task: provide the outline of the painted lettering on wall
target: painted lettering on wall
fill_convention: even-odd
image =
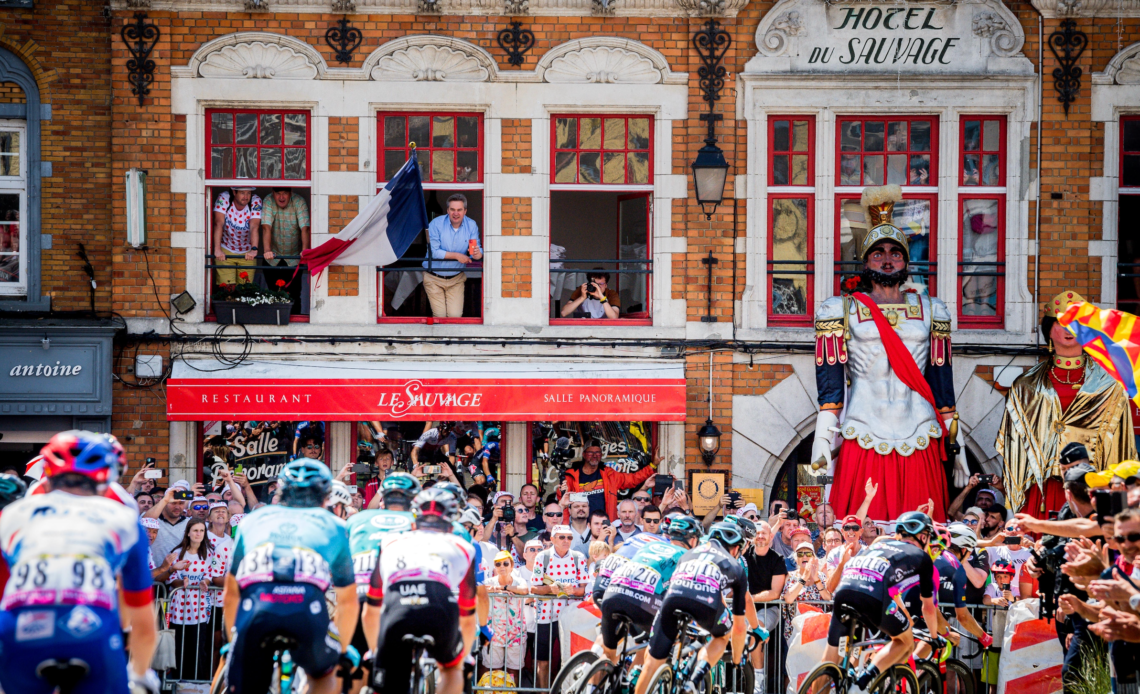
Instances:
[[[77,375],[82,371],[82,365],[63,365],[60,361],[56,361],[55,364],[16,365],[11,368],[9,372],[9,377],[26,377],[30,376],[49,377],[57,377]]]
[[[844,65],[951,65],[955,56],[954,49],[959,47],[962,38],[939,35],[945,28],[938,15],[941,8],[928,7],[864,7],[834,7],[829,12],[830,27],[829,44],[811,47],[808,59],[809,64],[821,65],[837,63]]]

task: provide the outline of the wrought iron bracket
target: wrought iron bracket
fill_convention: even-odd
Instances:
[[[351,62],[354,51],[362,44],[362,33],[358,28],[351,26],[348,19],[344,17],[335,24],[327,29],[325,36],[326,42],[335,54],[335,58],[338,62],[346,64]]]
[[[160,31],[157,26],[147,21],[147,15],[141,11],[134,14],[134,23],[128,23],[121,29],[121,37],[131,55],[126,65],[132,93],[138,97],[140,107],[144,105],[144,99],[150,92],[150,87],[153,82],[156,63],[149,57],[160,38]]]
[[[1062,21],[1060,27],[1050,35],[1048,43],[1052,53],[1061,66],[1053,69],[1054,87],[1058,95],[1057,98],[1063,105],[1066,116],[1068,116],[1070,104],[1075,101],[1080,92],[1083,70],[1076,64],[1088,44],[1087,35],[1076,28],[1076,22],[1069,18]]]
[[[535,45],[535,36],[530,30],[521,28],[522,24],[517,21],[512,21],[509,28],[501,29],[497,35],[497,41],[499,45],[508,55],[508,61],[509,65],[522,66],[524,54]]]
[[[713,301],[712,295],[713,291],[713,267],[719,263],[719,259],[714,256],[711,247],[706,258],[701,258],[700,262],[708,267],[708,286],[706,315],[701,317],[701,322],[717,322],[717,317],[712,313],[713,309],[712,305]]]
[[[711,111],[714,102],[719,100],[721,91],[724,87],[727,73],[723,65],[723,59],[731,43],[731,35],[720,27],[720,22],[710,18],[694,36],[692,42],[703,64],[698,69],[699,87],[703,93],[703,99],[709,103]]]

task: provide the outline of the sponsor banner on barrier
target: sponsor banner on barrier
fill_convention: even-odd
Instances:
[[[1056,625],[1037,618],[1039,599],[1018,601],[1008,611],[999,671],[997,694],[1055,694],[1063,691],[1061,674],[1063,655],[1056,631]]]

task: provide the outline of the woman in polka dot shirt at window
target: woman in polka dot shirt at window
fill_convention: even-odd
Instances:
[[[187,524],[182,541],[167,558],[174,569],[167,583],[171,591],[166,619],[174,631],[179,664],[175,678],[181,680],[209,680],[212,674],[212,640],[213,630],[210,624],[213,602],[210,587],[224,578],[224,564],[218,561],[207,538],[207,527],[204,521],[192,518]]]

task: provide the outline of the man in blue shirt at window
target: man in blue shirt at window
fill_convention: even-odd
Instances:
[[[435,318],[457,318],[463,315],[466,273],[459,270],[474,260],[481,260],[483,256],[477,224],[467,217],[467,198],[457,193],[450,196],[447,201],[447,215],[434,218],[428,228],[431,261],[423,263],[425,270],[423,284]]]

